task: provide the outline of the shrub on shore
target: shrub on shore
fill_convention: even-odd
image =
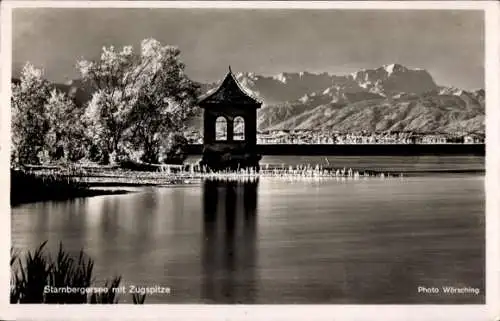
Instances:
[[[45,200],[60,200],[78,196],[87,196],[90,192],[88,184],[80,181],[68,175],[58,174],[38,174],[28,171],[11,169],[11,204],[14,205],[21,203]]]
[[[118,298],[113,290],[119,287],[121,276],[114,277],[111,281],[106,281],[103,287],[109,290],[101,293],[94,293],[89,294],[83,291],[63,292],[46,291],[47,287],[58,289],[66,287],[74,289],[89,289],[94,281],[92,277],[93,273],[94,261],[81,250],[77,256],[72,256],[64,250],[61,242],[55,260],[44,250],[47,241],[44,241],[33,253],[29,251],[23,256],[11,249],[11,280],[10,303],[45,303],[68,304],[84,303],[99,304],[118,303]],[[143,304],[146,296],[136,294],[131,297],[134,304]]]

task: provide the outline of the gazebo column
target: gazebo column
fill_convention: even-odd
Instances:
[[[245,118],[245,139],[249,146],[255,146],[256,144],[257,129],[256,126],[256,110],[253,110],[253,111],[247,114]]]
[[[205,109],[204,112],[204,122],[203,120],[204,126],[203,130],[204,140],[204,144],[212,144],[215,140],[215,121],[216,117],[214,115],[212,111]]]
[[[227,120],[227,141],[232,142],[234,137],[234,118],[230,117],[228,117]]]

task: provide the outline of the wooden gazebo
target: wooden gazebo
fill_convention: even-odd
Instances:
[[[247,93],[239,84],[229,66],[229,71],[219,86],[199,100],[198,105],[204,109],[203,120],[204,127],[203,152],[202,164],[214,170],[224,169],[228,168],[233,169],[251,167],[258,167],[258,163],[261,157],[258,153],[256,144],[257,138],[257,110],[263,104],[256,98]]]

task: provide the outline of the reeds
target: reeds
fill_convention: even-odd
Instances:
[[[365,170],[360,170],[349,168],[335,168],[323,166],[318,164],[314,165],[309,164],[292,166],[290,165],[287,167],[284,163],[279,166],[271,166],[267,165],[256,168],[243,168],[236,170],[222,170],[214,171],[209,168],[195,164],[187,165],[181,170],[174,172],[167,170],[162,173],[163,175],[187,179],[205,178],[212,179],[240,179],[252,177],[269,177],[290,179],[301,178],[339,178],[354,179],[372,177],[386,178],[393,177],[402,177],[402,174],[398,174]]]
[[[13,273],[13,283],[11,287],[11,303],[18,303],[16,302],[12,302],[16,297],[19,303],[35,303],[44,301],[44,288],[48,281],[52,266],[47,256],[42,252],[47,242],[43,242],[33,253],[27,252],[23,261],[18,255],[16,259],[11,258],[11,267],[15,267],[15,263],[17,260],[18,266],[17,271]],[[13,289],[16,292],[12,293]]]
[[[97,304],[95,303],[102,304],[113,304],[118,303],[118,299],[116,295],[116,291],[114,289],[118,288],[121,281],[121,276],[116,276],[110,281],[106,280],[104,286],[105,292],[93,292],[90,297],[90,303]]]
[[[11,170],[11,204],[15,205],[20,203],[44,200],[53,200],[66,199],[81,195],[86,195],[89,189],[89,185],[70,176],[56,173],[50,173],[38,174],[33,172],[20,170]]]
[[[59,200],[80,197],[107,194],[121,194],[128,191],[119,191],[91,189],[90,187],[131,186],[150,186],[183,184],[192,182],[192,180],[209,179],[239,180],[251,178],[266,177],[279,178],[287,180],[318,179],[330,179],[345,180],[375,177],[381,178],[402,177],[402,174],[371,170],[344,168],[336,168],[329,166],[306,164],[292,166],[283,164],[276,166],[265,165],[253,168],[239,168],[235,170],[212,170],[208,167],[197,164],[174,165],[158,165],[159,171],[135,171],[105,168],[88,171],[84,169],[73,168],[52,170],[40,170],[28,172],[12,171],[11,184],[11,201],[13,205],[19,203],[48,200]]]
[[[121,275],[105,282],[104,287],[97,287],[107,291],[90,291],[94,282],[93,273],[94,261],[81,250],[77,256],[72,256],[63,249],[62,242],[54,259],[44,251],[47,241],[45,241],[32,252],[28,251],[23,257],[11,248],[11,280],[10,303],[44,303],[67,304],[82,304],[86,303],[99,304],[118,303],[118,298],[114,289],[118,288],[121,281]],[[145,296],[132,295],[134,304],[144,304]]]
[[[106,194],[122,194],[128,192],[121,190],[106,190],[91,189],[91,184],[85,181],[86,174],[76,169],[70,168],[64,171],[58,170],[47,170],[43,171],[19,170],[11,169],[11,186],[10,193],[11,205],[41,201],[54,200],[65,200],[73,198],[99,195]]]

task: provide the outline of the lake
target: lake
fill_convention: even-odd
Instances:
[[[422,171],[432,172],[436,171],[467,170],[476,171],[485,169],[485,164],[484,157],[478,156],[368,156],[364,157],[350,156],[277,156],[263,155],[260,165],[294,166],[306,164],[316,165],[331,166],[337,168],[350,167],[354,169],[364,169],[384,171],[390,170],[408,173]],[[185,163],[197,163],[202,157],[193,155],[188,157]]]
[[[484,174],[424,174],[402,178],[328,179],[306,179],[289,181],[277,178],[263,178],[247,182],[203,181],[190,185],[142,188],[138,193],[83,198],[60,202],[40,202],[18,206],[12,209],[12,239],[14,247],[21,249],[34,249],[42,241],[49,240],[49,248],[54,254],[60,240],[69,251],[78,251],[82,246],[94,260],[97,284],[116,275],[122,275],[124,284],[142,287],[170,287],[170,294],[151,294],[146,299],[146,303],[296,303],[313,304],[484,303],[485,275],[485,205]],[[413,171],[484,169],[484,157],[394,157],[363,159],[328,157],[328,162],[354,167],[383,168]],[[480,289],[480,294],[444,294],[441,288],[449,286]],[[418,287],[439,288],[441,293],[419,293]],[[302,163],[304,159],[296,158],[279,159],[275,163]],[[119,302],[131,302],[130,295],[125,295]]]

